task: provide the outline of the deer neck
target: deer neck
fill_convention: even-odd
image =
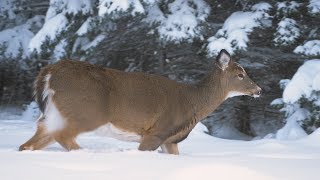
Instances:
[[[205,78],[196,84],[191,87],[193,89],[189,92],[191,92],[190,103],[193,107],[191,108],[193,109],[196,116],[196,118],[198,122],[209,115],[209,113],[213,112],[225,99],[226,96],[228,92],[226,88],[226,83],[223,82],[225,81],[221,78],[223,72],[219,70],[215,70],[217,71],[213,71],[209,72]]]

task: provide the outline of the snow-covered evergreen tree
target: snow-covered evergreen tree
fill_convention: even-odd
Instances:
[[[282,1],[284,2],[280,2],[276,3],[276,6],[277,10],[275,14],[275,20],[278,20],[277,27],[275,32],[273,41],[275,46],[285,47],[285,48],[289,47],[292,48],[292,46],[296,45],[297,41],[301,34],[300,31],[298,24],[299,22],[296,21],[302,4],[295,1]]]
[[[256,127],[268,115],[255,113],[255,103],[264,111],[271,100],[280,96],[280,91],[271,83],[276,83],[280,77],[288,76],[306,55],[317,59],[320,53],[319,49],[320,30],[317,24],[319,20],[319,0],[293,1],[276,1],[272,0],[258,1],[254,0],[236,1],[202,0],[48,0],[0,0],[0,101],[6,103],[19,101],[23,102],[31,100],[31,93],[32,82],[40,68],[63,58],[76,59],[127,71],[141,71],[160,74],[179,81],[192,82],[197,80],[203,76],[210,65],[216,53],[223,48],[234,54],[246,68],[269,92],[259,102],[253,102],[245,98],[237,99],[240,105],[233,103],[226,104],[226,110],[233,109],[225,121],[233,121],[232,125],[250,136],[258,135],[262,137],[266,129],[260,135],[261,127],[256,133],[249,127]],[[223,115],[211,118],[223,119]],[[286,71],[281,70],[282,65],[286,67]],[[284,65],[289,58],[292,62]],[[269,127],[275,131],[274,125]],[[248,112],[248,116],[241,115]],[[280,119],[279,112],[276,117]],[[217,113],[225,114],[221,111]]]
[[[296,139],[311,133],[320,127],[320,59],[316,59],[307,61],[300,67],[291,80],[282,80],[280,84],[281,84],[284,89],[283,96],[282,98],[274,100],[271,104],[280,108],[286,114],[285,126],[277,132],[276,137],[282,139]]]
[[[195,37],[203,39],[201,28],[201,23],[207,22],[206,19],[210,13],[210,8],[206,2],[202,0],[175,0],[165,5],[161,2],[155,3],[147,8],[147,16],[145,21],[151,25],[153,24],[157,24],[156,29],[161,39],[178,43],[183,40],[191,41]],[[162,5],[162,9],[158,6]],[[163,5],[165,8],[164,10]]]
[[[276,30],[274,41],[277,46],[286,46],[294,44],[299,37],[300,35],[300,30],[298,29],[296,21],[290,18],[283,18],[278,24],[278,26]]]
[[[309,31],[307,39],[300,45],[295,48],[293,52],[299,54],[309,56],[319,56],[320,54],[320,38],[319,31],[318,27],[314,28],[313,28]],[[308,11],[309,14],[314,17],[319,17],[320,11],[320,1],[318,0],[309,0],[309,4],[307,5]]]
[[[293,14],[298,12],[299,11],[298,7],[299,8],[301,4],[295,1],[282,1],[284,2],[279,2],[276,4],[277,8],[277,10],[276,15],[279,16],[289,16]]]
[[[0,45],[1,49],[3,49],[0,53],[0,60],[6,58],[25,58],[29,53],[28,48],[30,41],[43,25],[44,17],[40,15],[36,15],[28,19],[28,14],[24,12],[22,6],[26,4],[25,0],[20,1],[14,0],[5,0],[0,2]]]
[[[159,40],[170,41],[177,43],[184,40],[192,41],[193,38],[202,38],[201,27],[201,23],[205,22],[206,18],[210,12],[210,7],[202,0],[149,1],[129,0],[124,1],[104,0],[97,1],[91,0],[74,1],[64,0],[51,0],[49,8],[46,17],[44,25],[41,29],[32,39],[28,48],[36,54],[46,58],[50,57],[57,60],[64,57],[71,57],[90,53],[90,49],[96,46],[107,37],[110,31],[117,31],[119,27],[120,19],[126,17],[130,18],[134,17],[147,27],[154,28],[159,37]],[[162,9],[158,8],[161,4]]]

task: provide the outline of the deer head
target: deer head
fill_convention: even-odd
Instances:
[[[252,81],[242,66],[236,62],[231,59],[230,55],[225,49],[221,50],[217,58],[215,65],[215,70],[219,71],[221,82],[222,87],[227,90],[227,94],[226,99],[230,97],[236,96],[247,95],[254,97],[259,97],[261,94],[262,89],[255,83]]]

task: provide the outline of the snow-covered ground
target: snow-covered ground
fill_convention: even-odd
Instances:
[[[291,141],[281,141],[273,139],[266,139],[251,141],[241,141],[227,140],[215,138],[204,133],[205,127],[198,125],[188,138],[180,146],[181,156],[171,155],[155,152],[141,152],[136,149],[139,144],[123,142],[90,133],[79,136],[78,141],[83,149],[71,152],[67,152],[56,143],[40,151],[31,151],[17,152],[18,146],[26,141],[35,132],[35,121],[26,117],[22,118],[15,110],[6,109],[0,113],[0,172],[2,180],[21,179],[96,179],[146,179],[150,180],[161,179],[165,180],[170,179],[247,179],[315,179],[319,179],[320,161],[320,129],[311,135],[299,140]]]

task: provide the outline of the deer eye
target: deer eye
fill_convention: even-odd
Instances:
[[[244,79],[244,75],[243,74],[239,74],[237,75],[240,80],[243,80]]]

